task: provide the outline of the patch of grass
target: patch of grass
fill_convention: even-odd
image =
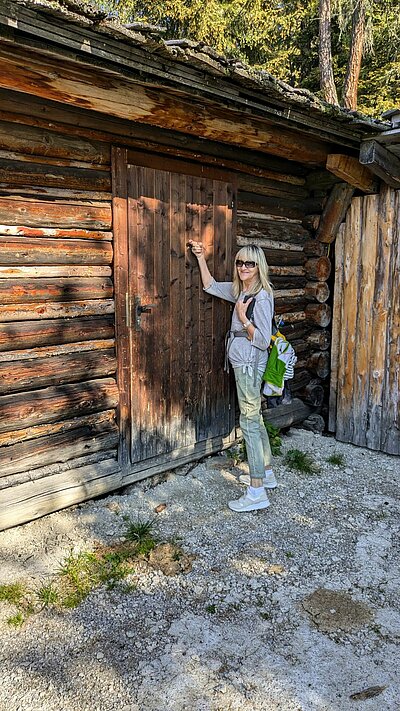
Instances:
[[[8,618],[7,622],[10,626],[19,627],[24,623],[25,619],[22,613],[22,612],[19,611],[14,615]]]
[[[268,435],[271,448],[272,455],[277,456],[281,455],[282,439],[280,435],[280,429],[275,427],[269,422],[264,422]]]
[[[57,604],[59,598],[59,594],[51,582],[49,584],[44,584],[36,591],[36,595],[39,602],[45,607],[51,606]]]
[[[260,617],[265,620],[270,620],[271,618],[271,614],[267,612],[260,612]]]
[[[333,465],[340,466],[344,466],[346,461],[344,455],[343,455],[339,453],[334,453],[325,460],[329,463]]]
[[[14,582],[16,583],[6,584],[0,585],[0,601],[8,602],[8,603],[16,605],[20,604],[22,600],[27,593],[27,589],[25,585],[21,582]]]
[[[210,604],[205,607],[206,611],[211,614],[215,614],[216,612],[216,605],[214,604]]]
[[[301,473],[310,474],[318,473],[320,471],[313,459],[309,454],[297,449],[290,449],[287,453],[285,457],[285,462],[287,466],[291,469]]]
[[[126,539],[135,545],[135,553],[147,557],[154,548],[155,548],[157,541],[153,533],[154,520],[145,520],[143,521],[139,519],[135,522],[132,522],[128,517],[126,520],[128,525],[125,534]]]
[[[290,551],[286,551],[288,552],[285,552],[285,556],[290,559],[293,558],[294,558],[294,553]]]

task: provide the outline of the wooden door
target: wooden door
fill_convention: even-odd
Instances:
[[[127,359],[120,373],[124,383],[128,427],[121,426],[124,438],[120,446],[129,451],[128,464],[132,470],[153,467],[164,468],[220,448],[225,438],[231,438],[234,426],[234,412],[230,379],[223,371],[224,357],[224,334],[229,324],[229,304],[208,296],[201,287],[197,263],[186,246],[190,238],[205,243],[211,269],[217,280],[231,279],[231,253],[234,188],[225,180],[190,173],[201,173],[201,166],[193,166],[170,160],[127,152],[126,165],[119,173],[120,186],[126,197],[126,242],[128,251],[126,293],[119,295],[119,302],[125,295]]]

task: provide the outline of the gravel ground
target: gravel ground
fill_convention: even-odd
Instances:
[[[140,564],[130,577],[132,591],[97,589],[78,607],[71,610],[46,609],[30,617],[20,629],[6,624],[13,607],[0,603],[0,711],[304,711],[400,711],[399,650],[400,633],[399,586],[399,459],[337,442],[332,438],[294,429],[284,439],[283,452],[295,447],[313,454],[322,471],[308,476],[288,470],[280,456],[273,463],[280,487],[271,493],[269,510],[245,514],[231,513],[225,503],[243,492],[236,478],[246,466],[234,467],[226,456],[211,457],[199,464],[173,472],[157,485],[146,482],[132,486],[121,495],[111,495],[0,533],[1,567],[0,584],[23,580],[38,587],[53,574],[70,551],[88,551],[97,543],[112,544],[124,537],[127,515],[133,520],[155,518],[155,533],[163,540],[173,540],[194,556],[191,571],[170,576]],[[328,465],[326,458],[334,452],[344,454],[345,466]],[[159,514],[153,511],[161,502],[167,505]]]

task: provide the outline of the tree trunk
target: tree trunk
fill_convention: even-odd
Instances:
[[[355,110],[357,107],[357,96],[359,76],[361,67],[362,58],[365,36],[365,0],[357,0],[353,13],[352,20],[352,30],[350,51],[343,91],[343,107]]]
[[[331,40],[331,4],[330,0],[319,0],[319,56],[320,84],[324,99],[330,103],[338,105],[338,99],[334,79],[332,63]]]

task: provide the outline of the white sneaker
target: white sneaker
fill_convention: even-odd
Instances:
[[[249,496],[248,492],[244,495],[238,499],[233,501],[227,502],[230,509],[236,512],[250,512],[256,510],[268,508],[270,504],[269,500],[265,491],[265,489],[257,498],[253,498]]]
[[[271,470],[270,472],[266,473],[262,484],[264,488],[271,489],[275,489],[278,485],[274,474]],[[240,483],[250,486],[250,475],[240,475],[238,479]]]

